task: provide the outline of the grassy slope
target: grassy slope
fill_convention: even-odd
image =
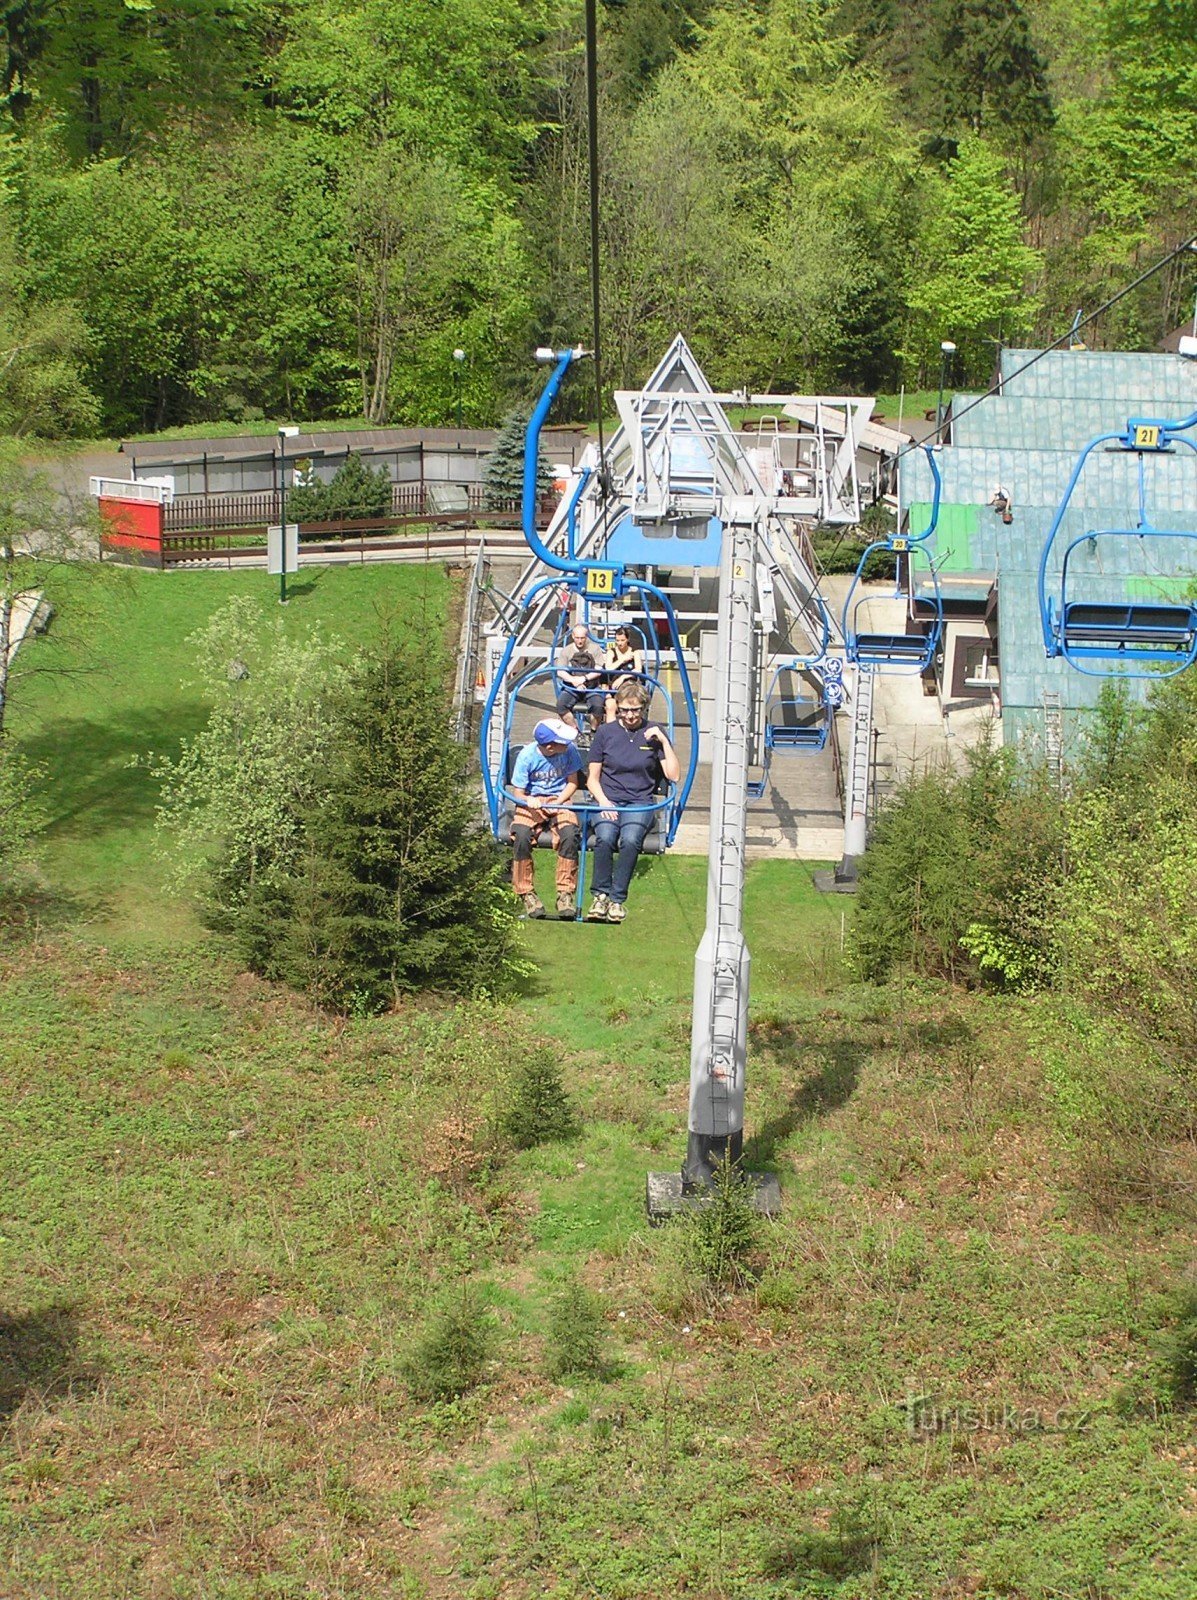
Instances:
[[[48,768],[46,795],[52,818],[44,865],[54,891],[74,897],[73,913],[93,924],[98,937],[137,937],[152,944],[195,932],[189,912],[162,891],[168,862],[152,847],[156,785],[137,761],[149,752],[169,756],[202,725],[205,712],[199,687],[185,682],[195,670],[187,638],[233,594],[260,594],[268,618],[277,613],[277,581],[260,574],[121,572],[115,576],[84,650],[71,649],[72,592],[55,597],[63,607],[61,629],[28,648],[27,666],[69,664],[73,671],[35,676],[14,694],[13,730],[28,754]],[[287,628],[305,629],[315,621],[350,640],[366,634],[377,612],[409,615],[438,638],[449,593],[443,569],[377,566],[309,569],[290,586]]]
[[[746,917],[755,963],[749,1111],[752,1158],[782,1172],[787,1208],[755,1245],[740,1283],[705,1288],[687,1262],[687,1231],[644,1228],[643,1172],[678,1164],[684,1139],[690,971],[706,893],[702,863],[672,857],[642,864],[625,927],[530,926],[540,972],[513,1006],[414,1006],[398,1017],[337,1024],[234,970],[159,893],[145,780],[126,758],[195,726],[200,703],[179,692],[183,637],[224,594],[220,577],[144,575],[103,649],[107,678],[41,685],[21,732],[51,764],[59,810],[48,865],[97,923],[0,948],[4,1294],[0,1338],[0,1539],[11,1597],[492,1596],[883,1596],[895,1600],[971,1595],[1181,1600],[1197,1557],[1192,1419],[1159,1407],[1165,1296],[1191,1261],[1192,1150],[1176,1151],[1175,1182],[1106,1214],[1057,1117],[1060,1061],[1046,1077],[1037,1062],[1060,1028],[1048,1006],[850,987],[839,967],[842,903],[819,898],[801,867],[765,862],[751,869]],[[460,1401],[415,1405],[402,1370],[429,1293],[472,1277],[485,1281],[502,1337],[485,1387]],[[517,1155],[494,1131],[509,1062],[527,1053],[531,1029],[551,1034],[584,1117],[576,1140]],[[556,1284],[576,1271],[603,1295],[614,1373],[566,1388],[544,1377],[546,1306]],[[323,578],[301,603],[342,621],[367,614],[374,588],[413,576],[371,571]],[[953,1427],[931,1427],[930,1403],[956,1410]]]

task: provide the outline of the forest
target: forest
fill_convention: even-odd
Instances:
[[[17,0],[4,6],[0,215],[0,433],[59,439],[282,416],[411,424],[493,424],[527,389],[534,344],[591,341],[583,8],[580,0]],[[1197,0],[600,0],[599,28],[600,255],[604,376],[610,388],[636,383],[680,328],[715,384],[883,393],[935,379],[941,338],[956,343],[955,383],[987,382],[996,342],[1045,341],[1066,331],[1078,306],[1091,311],[1193,231],[1186,174],[1197,136]],[[1149,348],[1191,313],[1197,273],[1183,255],[1085,332],[1091,346]],[[583,417],[594,404],[579,384],[564,405]]]

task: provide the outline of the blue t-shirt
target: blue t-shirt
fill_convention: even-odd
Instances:
[[[567,781],[579,768],[579,759],[576,747],[572,745],[555,755],[547,754],[533,741],[520,751],[512,773],[511,788],[524,791],[530,798],[552,798],[559,794]]]
[[[615,806],[645,805],[653,802],[655,789],[662,772],[660,743],[647,738],[648,730],[658,725],[644,723],[634,730],[627,729],[619,721],[603,724],[594,735],[589,752],[589,764],[601,764],[600,780],[604,793]]]

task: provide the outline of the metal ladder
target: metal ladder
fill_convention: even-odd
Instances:
[[[1061,696],[1058,691],[1043,690],[1045,757],[1049,775],[1058,786],[1063,781],[1063,745]]]
[[[712,1187],[723,1161],[738,1162],[742,1150],[750,957],[742,927],[749,765],[754,693],[754,651],[757,524],[755,520],[732,522],[726,530],[720,580],[715,731],[712,753],[710,829],[706,926],[696,954],[692,1026],[689,1136],[683,1174],[683,1188],[700,1191]]]
[[[869,801],[869,773],[873,719],[874,674],[864,666],[858,668],[852,718],[851,742],[845,786],[844,867],[850,872],[850,864],[863,853],[866,845]]]

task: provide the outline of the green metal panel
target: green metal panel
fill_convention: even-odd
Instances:
[[[934,537],[937,568],[942,572],[972,572],[979,569],[972,556],[973,543],[979,527],[980,509],[977,505],[963,504],[947,504],[941,502],[936,530]],[[909,508],[909,529],[916,534],[929,524],[931,513],[931,502],[913,502]]]

